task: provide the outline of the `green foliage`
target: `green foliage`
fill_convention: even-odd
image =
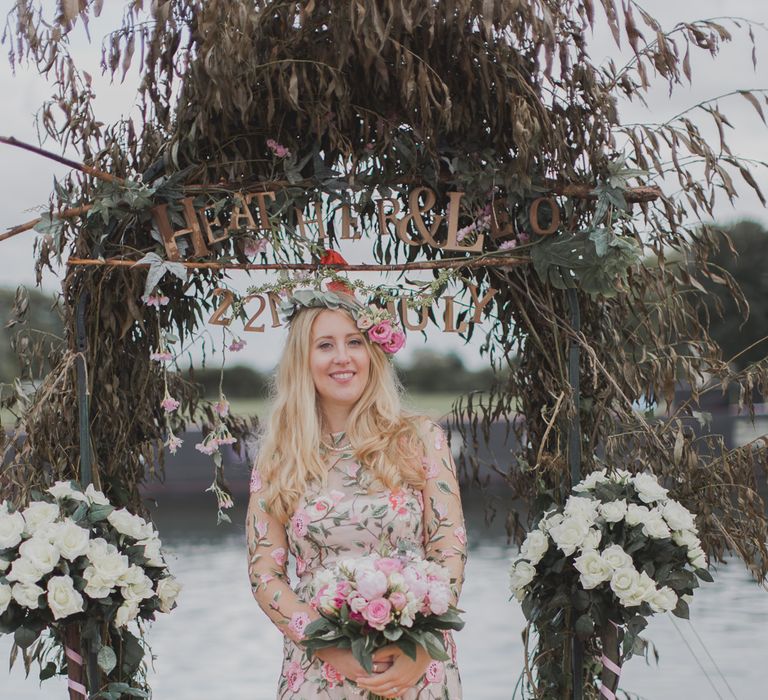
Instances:
[[[419,350],[414,355],[410,364],[406,366],[397,366],[398,374],[405,388],[411,393],[462,393],[470,391],[485,391],[491,388],[494,378],[493,372],[489,369],[474,371],[467,370],[459,356],[454,353],[443,354],[427,350]]]

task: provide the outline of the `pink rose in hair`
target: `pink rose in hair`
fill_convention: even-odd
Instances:
[[[404,332],[398,330],[393,330],[389,339],[381,344],[382,349],[389,354],[393,354],[399,351],[404,346],[406,341]]]
[[[376,569],[388,576],[392,573],[397,572],[402,572],[403,568],[403,564],[401,560],[391,557],[385,557],[376,561],[374,565]]]
[[[444,679],[444,663],[434,660],[429,663],[429,664],[425,673],[425,676],[428,683],[442,683]]]
[[[373,628],[381,630],[391,621],[391,613],[392,607],[390,602],[384,598],[376,598],[370,602],[363,612],[364,617]]]
[[[384,320],[371,327],[368,332],[369,339],[373,342],[380,344],[386,343],[391,338],[393,331],[390,321]]]

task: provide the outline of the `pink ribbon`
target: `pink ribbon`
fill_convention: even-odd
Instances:
[[[603,666],[616,675],[616,683],[617,687],[621,672],[621,668],[604,654],[603,654],[601,659]],[[608,700],[616,700],[616,694],[612,691],[604,684],[601,687],[601,694]]]
[[[87,700],[87,691],[84,685],[68,677],[68,687],[80,695]],[[65,647],[65,656],[82,668],[83,662],[83,657],[74,650],[68,647]]]

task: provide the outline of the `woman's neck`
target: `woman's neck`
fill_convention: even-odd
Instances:
[[[332,433],[346,432],[348,420],[352,410],[345,406],[321,406],[324,419],[324,426],[327,431]]]

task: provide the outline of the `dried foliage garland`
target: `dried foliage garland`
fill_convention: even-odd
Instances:
[[[696,311],[703,280],[724,284],[738,300],[739,290],[707,267],[717,235],[699,220],[712,215],[719,193],[738,197],[734,174],[762,196],[746,161],[727,147],[728,120],[718,101],[705,102],[663,124],[620,125],[616,97],[643,99],[654,73],[673,88],[690,78],[690,54],[700,49],[714,54],[731,35],[724,22],[685,22],[666,32],[637,2],[616,3],[583,0],[492,3],[475,0],[350,3],[273,1],[234,5],[224,0],[175,0],[153,5],[148,23],[139,2],[128,6],[122,26],[104,44],[104,69],[118,78],[141,56],[141,119],[104,127],[93,114],[88,77],[79,72],[64,48],[72,24],[86,21],[101,3],[61,3],[59,21],[46,24],[38,4],[22,0],[12,14],[20,39],[11,48],[12,61],[27,59],[58,81],[52,102],[66,111],[62,122],[49,104],[41,111],[42,125],[61,145],[75,144],[88,164],[127,181],[112,186],[81,175],[68,178],[53,195],[52,210],[96,203],[80,226],[49,218],[37,227],[44,233],[38,267],[58,256],[133,258],[158,249],[146,210],[149,202],[176,201],[185,185],[284,180],[273,213],[305,207],[320,194],[337,203],[352,201],[363,222],[376,216],[374,203],[347,184],[381,187],[410,178],[434,188],[444,208],[449,189],[467,193],[463,224],[470,226],[486,207],[508,212],[504,236],[488,245],[521,240],[531,203],[555,172],[565,182],[599,187],[596,200],[563,202],[571,233],[533,242],[534,268],[482,269],[471,274],[481,293],[498,288],[485,352],[496,369],[511,368],[508,381],[479,402],[474,396],[457,405],[454,417],[470,443],[500,419],[517,432],[522,448],[519,460],[489,466],[506,477],[515,494],[538,505],[560,501],[569,484],[565,435],[574,410],[566,369],[569,343],[582,346],[582,470],[587,473],[598,461],[664,476],[673,496],[700,515],[700,531],[710,557],[736,551],[757,578],[768,572],[764,504],[756,491],[768,450],[765,440],[728,451],[720,439],[695,430],[690,416],[701,393],[737,385],[748,408],[754,391],[768,388],[765,361],[733,372]],[[4,473],[22,499],[28,486],[73,473],[77,460],[73,363],[75,352],[74,309],[80,294],[89,294],[89,378],[93,399],[92,433],[102,487],[120,502],[138,505],[138,487],[167,427],[158,408],[163,389],[161,373],[147,360],[162,326],[189,338],[202,322],[204,287],[220,276],[203,272],[187,284],[167,276],[161,285],[172,304],[150,312],[122,301],[141,297],[144,276],[136,271],[72,267],[64,283],[68,335],[57,365],[32,398],[21,427],[29,437]],[[559,698],[569,694],[567,614],[562,627],[539,626],[538,659],[565,649],[564,665],[540,663],[526,684],[534,697]],[[625,34],[635,56],[623,67],[597,67],[587,55],[587,32],[596,21],[607,21],[617,41]],[[623,193],[629,184],[659,183],[671,172],[682,188],[631,212]],[[375,251],[382,262],[436,257],[435,247],[379,240]],[[270,260],[303,261],[310,252],[290,228],[271,236]],[[688,382],[694,395],[663,421],[653,420],[636,407],[653,408],[671,400],[678,382]],[[577,286],[583,319],[580,334],[571,329],[563,288]],[[696,120],[713,119],[722,138],[716,149],[706,142]],[[217,259],[247,261],[236,237],[216,251]],[[593,672],[597,648],[588,648],[586,697],[596,697]],[[196,410],[194,389],[175,377],[190,412]],[[761,91],[736,92],[761,111]],[[198,204],[217,208],[216,196],[201,192]],[[476,478],[481,467],[469,451],[466,462]],[[248,426],[234,421],[232,431],[239,436]],[[755,44],[751,26],[739,26]],[[585,256],[600,264],[579,267]]]

